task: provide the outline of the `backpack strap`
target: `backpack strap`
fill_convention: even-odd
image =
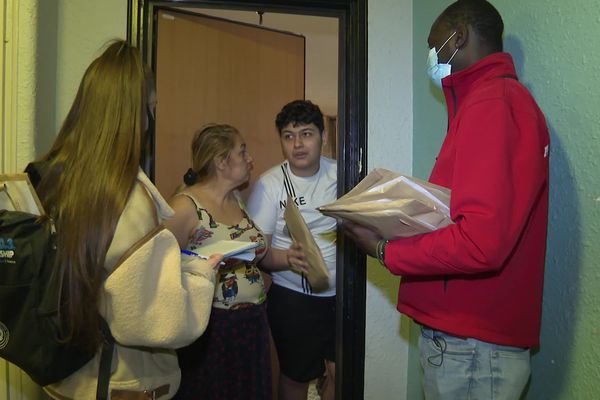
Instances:
[[[111,370],[112,359],[115,340],[111,333],[107,323],[103,318],[101,324],[103,338],[97,383],[96,398],[98,400],[108,400],[108,393]]]

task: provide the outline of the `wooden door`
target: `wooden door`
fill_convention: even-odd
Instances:
[[[157,95],[155,153],[155,181],[158,188],[165,197],[170,197],[181,183],[183,175],[191,165],[191,142],[193,135],[199,128],[208,123],[227,123],[239,129],[247,144],[254,161],[251,183],[264,171],[283,160],[274,121],[282,106],[292,100],[304,98],[305,41],[303,36],[273,30],[212,17],[162,10],[157,13],[157,44],[155,62],[157,85]]]

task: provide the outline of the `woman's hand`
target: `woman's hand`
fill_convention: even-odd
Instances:
[[[308,264],[304,253],[301,244],[295,242],[287,249],[286,254],[288,264],[291,269],[301,273],[308,273]]]
[[[207,262],[211,265],[213,270],[218,270],[218,268],[222,265],[224,265],[223,259],[223,255],[221,254],[213,254],[208,257]]]
[[[353,240],[357,245],[360,248],[371,257],[376,257],[377,244],[382,238],[379,234],[372,230],[363,226],[347,220],[343,220],[339,225],[347,236]]]

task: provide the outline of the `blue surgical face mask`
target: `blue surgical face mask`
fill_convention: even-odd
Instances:
[[[456,30],[442,45],[439,50],[434,47],[429,50],[427,64],[427,73],[432,81],[436,86],[441,87],[442,83],[441,84],[442,79],[450,75],[451,73],[451,67],[450,63],[458,51],[458,47],[454,52],[450,58],[447,63],[438,63],[438,54],[442,49],[448,42],[456,33]]]

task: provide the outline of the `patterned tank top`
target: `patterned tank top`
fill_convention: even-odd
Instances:
[[[256,257],[251,261],[247,261],[231,258],[224,260],[225,265],[218,269],[213,302],[213,307],[223,309],[234,309],[250,305],[263,303],[266,299],[266,295],[263,278],[256,265],[266,252],[264,236],[247,214],[241,198],[237,196],[243,216],[240,222],[234,225],[229,225],[218,222],[212,216],[190,193],[180,193],[192,200],[195,204],[199,221],[190,236],[186,249],[192,251],[199,249],[202,245],[206,245],[221,240],[233,240],[257,242],[261,244],[254,249]]]

